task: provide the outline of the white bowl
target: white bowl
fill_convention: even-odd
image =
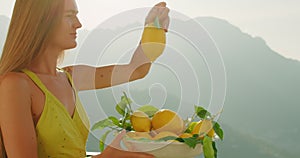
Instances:
[[[138,140],[127,139],[123,139],[124,144],[127,148],[129,151],[138,152],[144,152],[149,153],[153,155],[157,158],[193,158],[196,156],[200,155],[202,152],[202,146],[201,144],[197,144],[195,148],[192,148],[185,144],[180,142],[176,142],[172,141],[173,142],[168,141],[164,142],[159,142],[151,141],[147,142]]]

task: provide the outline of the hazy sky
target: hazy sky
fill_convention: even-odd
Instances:
[[[214,17],[221,18],[240,28],[244,32],[251,34],[253,36],[261,36],[273,50],[289,58],[292,58],[300,60],[300,48],[299,44],[300,40],[300,8],[299,10],[300,0],[221,0],[165,0],[170,8],[171,9],[191,17],[211,16]],[[77,0],[80,13],[79,16],[85,28],[92,29],[106,19],[123,11],[144,7],[149,7],[160,1],[157,0],[105,0],[107,1],[99,0]],[[15,0],[0,0],[0,15],[5,15],[11,18],[11,14]]]

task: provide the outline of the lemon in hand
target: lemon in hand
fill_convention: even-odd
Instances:
[[[149,60],[153,62],[156,58],[160,56],[164,50],[166,41],[166,38],[164,29],[160,28],[157,28],[153,26],[148,26],[144,28],[144,33],[143,31],[141,42],[142,50]]]
[[[155,131],[159,133],[159,132],[166,131],[172,132],[177,134],[181,134],[183,132],[184,128],[184,122],[182,118],[173,111],[167,109],[164,109],[157,111],[154,115],[152,119],[152,126]]]
[[[151,120],[146,113],[145,113],[141,111],[136,111],[131,115],[130,120],[134,130],[137,132],[149,132],[151,129]]]

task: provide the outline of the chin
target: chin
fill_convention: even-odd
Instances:
[[[67,47],[65,48],[67,49],[71,49],[76,48],[77,44],[76,42],[75,42],[71,44]]]

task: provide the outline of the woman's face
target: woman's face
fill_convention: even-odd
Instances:
[[[53,46],[63,50],[74,48],[77,46],[76,38],[77,36],[76,30],[82,26],[77,16],[78,12],[77,6],[75,0],[65,0],[65,4],[63,14],[62,20],[55,32],[55,34],[52,41],[51,46]]]

